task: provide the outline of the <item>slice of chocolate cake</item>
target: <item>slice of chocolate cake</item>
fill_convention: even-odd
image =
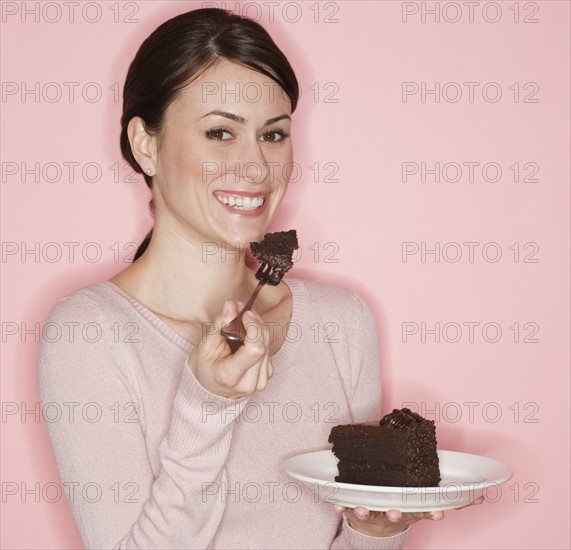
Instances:
[[[298,243],[296,230],[293,229],[288,231],[267,233],[262,241],[250,243],[250,248],[255,258],[262,264],[270,264],[274,269],[284,273],[293,267],[293,251],[299,247]]]
[[[437,451],[435,423],[406,408],[400,410],[396,409],[383,417],[379,423],[369,423],[334,426],[328,439],[333,445],[333,453],[339,459],[338,466],[339,475],[334,479],[339,482],[368,485],[414,487],[436,487],[441,479]]]

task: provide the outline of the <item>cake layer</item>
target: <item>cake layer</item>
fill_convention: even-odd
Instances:
[[[338,465],[339,474],[335,477],[335,481],[348,483],[372,485],[413,487],[433,487],[438,486],[440,479],[438,468],[429,468],[418,470],[411,470],[402,465],[385,464],[381,467],[376,467],[369,464],[365,467],[356,467],[356,463],[345,465],[340,461]]]
[[[341,475],[336,476],[335,481],[342,483],[346,483],[367,485],[399,487],[403,487],[406,480],[406,476],[404,472],[383,472],[371,470],[360,472],[357,473],[353,472],[349,475]]]
[[[340,460],[338,464],[339,472],[358,471],[362,471],[367,469],[380,470],[398,470],[402,471],[405,470],[405,463],[395,463],[379,461],[346,461]]]
[[[344,438],[339,440],[333,439],[333,453],[341,460],[371,460],[381,462],[385,462],[404,463],[406,459],[406,439],[401,437],[399,438],[386,438],[381,441],[374,444],[369,440],[359,441],[358,438]]]

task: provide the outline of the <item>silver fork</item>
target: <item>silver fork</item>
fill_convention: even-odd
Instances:
[[[244,344],[244,340],[246,336],[246,331],[243,325],[242,320],[244,313],[251,309],[260,291],[265,284],[276,286],[280,283],[285,273],[278,268],[273,268],[273,266],[267,263],[262,263],[257,271],[255,275],[259,282],[248,301],[239,313],[237,317],[225,326],[220,332],[226,339],[233,354]]]

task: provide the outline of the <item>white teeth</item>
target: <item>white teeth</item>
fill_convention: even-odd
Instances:
[[[248,210],[246,211],[254,210],[260,207],[264,202],[263,197],[257,197],[253,198],[247,197],[234,197],[232,196],[228,197],[221,195],[216,195],[217,199],[224,204],[229,205],[238,210]]]

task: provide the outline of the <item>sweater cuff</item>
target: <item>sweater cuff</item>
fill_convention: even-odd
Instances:
[[[169,447],[177,450],[185,456],[198,455],[214,455],[227,454],[230,446],[232,430],[236,421],[249,401],[251,396],[246,396],[236,399],[225,398],[212,393],[205,389],[197,380],[188,365],[188,358],[184,365],[180,382],[173,404],[171,425],[168,433],[167,440]]]
[[[348,549],[357,548],[361,550],[400,550],[403,546],[410,528],[405,529],[402,533],[389,537],[377,537],[364,534],[352,528],[349,524],[344,514],[342,528],[336,542],[335,548],[346,548]]]

